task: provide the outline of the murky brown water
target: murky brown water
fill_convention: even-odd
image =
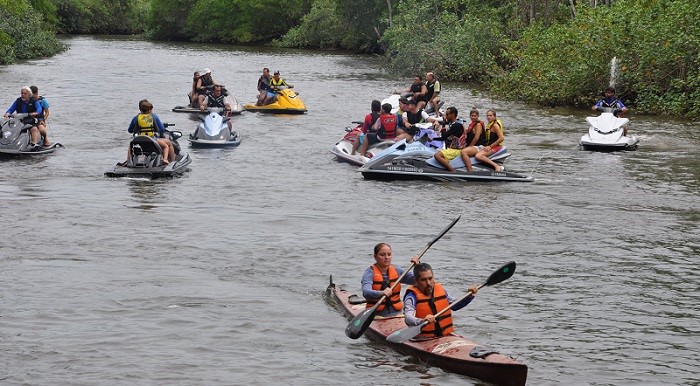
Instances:
[[[0,68],[4,86],[1,97],[8,106],[24,84],[38,84],[52,105],[51,137],[67,147],[53,156],[32,160],[0,160],[0,219],[0,380],[9,384],[462,384],[476,381],[427,366],[368,339],[350,340],[342,333],[348,321],[321,298],[330,276],[357,289],[374,244],[385,240],[394,246],[395,262],[406,262],[459,213],[463,219],[424,256],[449,291],[458,294],[510,259],[519,263],[514,277],[498,286],[482,289],[476,301],[455,315],[456,330],[529,365],[529,384],[698,384],[699,278],[696,270],[700,248],[699,157],[700,136],[692,124],[630,114],[631,128],[642,140],[639,151],[611,155],[578,151],[577,140],[586,130],[586,110],[548,110],[492,99],[463,85],[446,84],[443,99],[463,110],[495,108],[503,120],[513,155],[508,167],[534,175],[536,183],[476,184],[365,181],[350,165],[335,163],[329,151],[347,124],[364,116],[372,100],[405,85],[385,76],[375,58],[345,54],[154,43],[125,39],[79,37],[66,40],[71,49],[53,58]],[[188,135],[196,124],[188,115],[171,113],[172,106],[184,104],[191,74],[206,67],[244,102],[254,100],[256,80],[262,67],[278,68],[300,93],[310,111],[305,116],[283,117],[244,113],[233,122],[244,138],[239,149],[192,151],[191,171],[181,178],[161,181],[111,180],[102,173],[124,157],[129,136],[125,129],[141,98],[149,97],[160,117]]]

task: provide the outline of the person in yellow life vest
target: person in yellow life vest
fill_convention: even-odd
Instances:
[[[374,248],[374,253],[375,263],[366,269],[362,277],[362,291],[363,295],[367,301],[366,306],[369,308],[373,307],[382,296],[387,296],[384,302],[378,306],[376,315],[387,317],[396,315],[401,313],[403,306],[400,296],[401,288],[401,284],[397,284],[393,289],[390,288],[398,279],[404,273],[404,269],[395,266],[391,264],[392,256],[393,255],[391,246],[386,243],[379,243]],[[410,284],[414,284],[413,273],[410,271],[402,278],[401,283]],[[419,264],[419,257],[415,255],[410,261],[414,264]]]
[[[165,138],[166,134],[164,125],[156,114],[152,113],[153,105],[146,99],[142,99],[139,103],[140,114],[133,117],[128,128],[128,132],[137,135],[146,135],[154,138],[162,150],[163,156],[163,164],[167,165],[175,160],[175,152],[173,144],[169,139]],[[131,158],[131,148],[129,148],[127,160]]]
[[[505,167],[494,162],[489,159],[489,156],[497,152],[502,148],[504,139],[504,130],[501,120],[497,118],[495,110],[492,109],[487,111],[487,124],[482,135],[482,139],[480,145],[484,145],[479,150],[475,157],[479,162],[486,164],[492,167],[495,171],[500,172],[505,170]]]
[[[473,294],[436,318],[434,315],[454,302],[455,298],[449,295],[440,283],[435,282],[431,265],[424,263],[420,263],[413,270],[415,281],[415,285],[408,287],[404,297],[404,311],[405,323],[409,326],[419,325],[424,321],[430,322],[421,331],[417,338],[431,338],[448,335],[453,331],[452,320],[452,310],[458,310],[469,304],[473,299],[478,290],[478,286],[474,285],[469,287],[469,291]]]
[[[269,82],[269,88],[275,97],[266,99],[264,105],[268,104],[273,103],[277,100],[277,93],[282,90],[286,88],[294,88],[294,86],[287,83],[284,79],[280,77],[280,70],[275,70],[272,77]]]

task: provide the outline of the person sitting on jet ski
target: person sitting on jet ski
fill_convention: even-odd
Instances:
[[[230,103],[226,102],[221,85],[215,85],[212,94],[206,96],[200,108],[203,111],[210,107],[217,108],[224,108],[226,113],[225,115],[229,115],[232,109]]]
[[[215,85],[217,84],[212,77],[210,68],[205,68],[202,72],[196,86],[197,93],[199,94],[198,98],[200,107],[207,95],[211,94]]]
[[[256,106],[260,106],[272,103],[271,101],[275,99],[275,94],[270,85],[271,76],[267,67],[265,67],[261,76],[258,81],[257,88],[259,92],[258,100],[256,102]]]
[[[361,129],[362,133],[357,135],[353,143],[351,155],[354,155],[360,145],[366,143],[366,135],[371,129],[380,117],[381,106],[381,102],[378,100],[373,100],[371,103],[371,112],[365,116]],[[367,146],[364,151],[362,151],[361,153],[364,157]]]
[[[411,142],[414,136],[418,133],[418,128],[414,125],[418,123],[429,122],[434,122],[438,121],[436,118],[432,117],[427,113],[423,110],[417,107],[417,100],[412,99],[407,102],[407,110],[403,114],[402,119],[404,127],[403,132],[407,133],[410,140],[407,137],[407,142]],[[401,138],[405,137],[400,135]]]
[[[591,109],[595,111],[603,112],[605,108],[612,108],[615,117],[624,117],[624,114],[629,110],[620,100],[615,97],[615,88],[609,85],[604,91],[604,97],[599,100]],[[627,136],[627,127],[623,127],[623,135]]]
[[[369,146],[387,140],[394,140],[396,136],[397,120],[396,114],[391,113],[392,105],[388,103],[382,104],[382,112],[379,117],[365,135],[365,138],[360,149],[360,154],[364,156]]]
[[[37,124],[30,129],[31,142],[29,147],[34,147],[40,140],[39,132],[40,134],[39,125],[41,123],[38,119],[42,117],[43,108],[40,102],[32,97],[32,90],[28,87],[22,87],[20,97],[16,99],[8,109],[4,115],[6,119],[9,115],[15,113],[24,114],[28,114],[28,116],[37,118],[37,122]]]
[[[271,90],[276,94],[278,93],[285,88],[294,88],[294,86],[289,84],[283,79],[280,76],[280,71],[276,69],[269,84]],[[277,95],[275,95],[273,99],[270,103],[274,103],[277,99]]]
[[[459,157],[462,149],[466,147],[467,143],[467,132],[461,119],[457,119],[458,112],[457,108],[451,106],[447,108],[444,122],[436,122],[437,124],[446,125],[448,126],[447,130],[442,130],[440,138],[433,138],[433,140],[444,141],[448,141],[448,147],[435,153],[434,157],[438,162],[451,172],[456,172],[449,162],[453,159]],[[468,171],[471,171],[471,165],[468,165]]]
[[[421,75],[415,75],[413,83],[406,88],[405,90],[401,91],[395,91],[394,94],[400,94],[403,96],[407,96],[416,101],[417,103],[423,101],[421,108],[425,105],[424,97],[428,92],[426,85],[423,81]]]
[[[140,114],[133,117],[128,128],[128,132],[137,135],[146,135],[154,138],[163,151],[163,164],[166,165],[175,160],[175,154],[174,147],[171,141],[165,137],[165,127],[157,115],[152,113],[153,105],[147,99],[143,99],[139,103]],[[127,160],[131,158],[131,145],[128,150],[128,156]]]

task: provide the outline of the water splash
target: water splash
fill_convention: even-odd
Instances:
[[[614,88],[618,80],[619,72],[618,65],[618,61],[616,57],[613,57],[610,63],[610,75],[609,86]]]

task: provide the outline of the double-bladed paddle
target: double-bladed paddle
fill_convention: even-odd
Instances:
[[[387,337],[387,341],[394,343],[399,343],[413,338],[421,333],[421,329],[430,322],[424,320],[421,324],[404,328],[394,332]],[[485,286],[489,286],[500,283],[506,280],[512,276],[516,267],[516,262],[509,262],[501,267],[490,275],[486,282],[478,287],[480,289]],[[468,293],[438,312],[438,313],[433,316],[438,317],[458,303],[472,295],[471,290]]]
[[[386,300],[386,296],[384,294],[374,306],[361,312],[353,318],[345,330],[345,334],[352,339],[358,339],[365,332],[369,325],[373,321],[377,308]],[[418,256],[419,259],[426,253],[428,249],[451,229],[462,216],[459,216],[449,224],[438,236],[428,243],[421,253]],[[413,268],[415,264],[411,264],[411,266],[403,272],[403,273],[390,288],[392,291],[397,284],[398,285],[407,273]]]

